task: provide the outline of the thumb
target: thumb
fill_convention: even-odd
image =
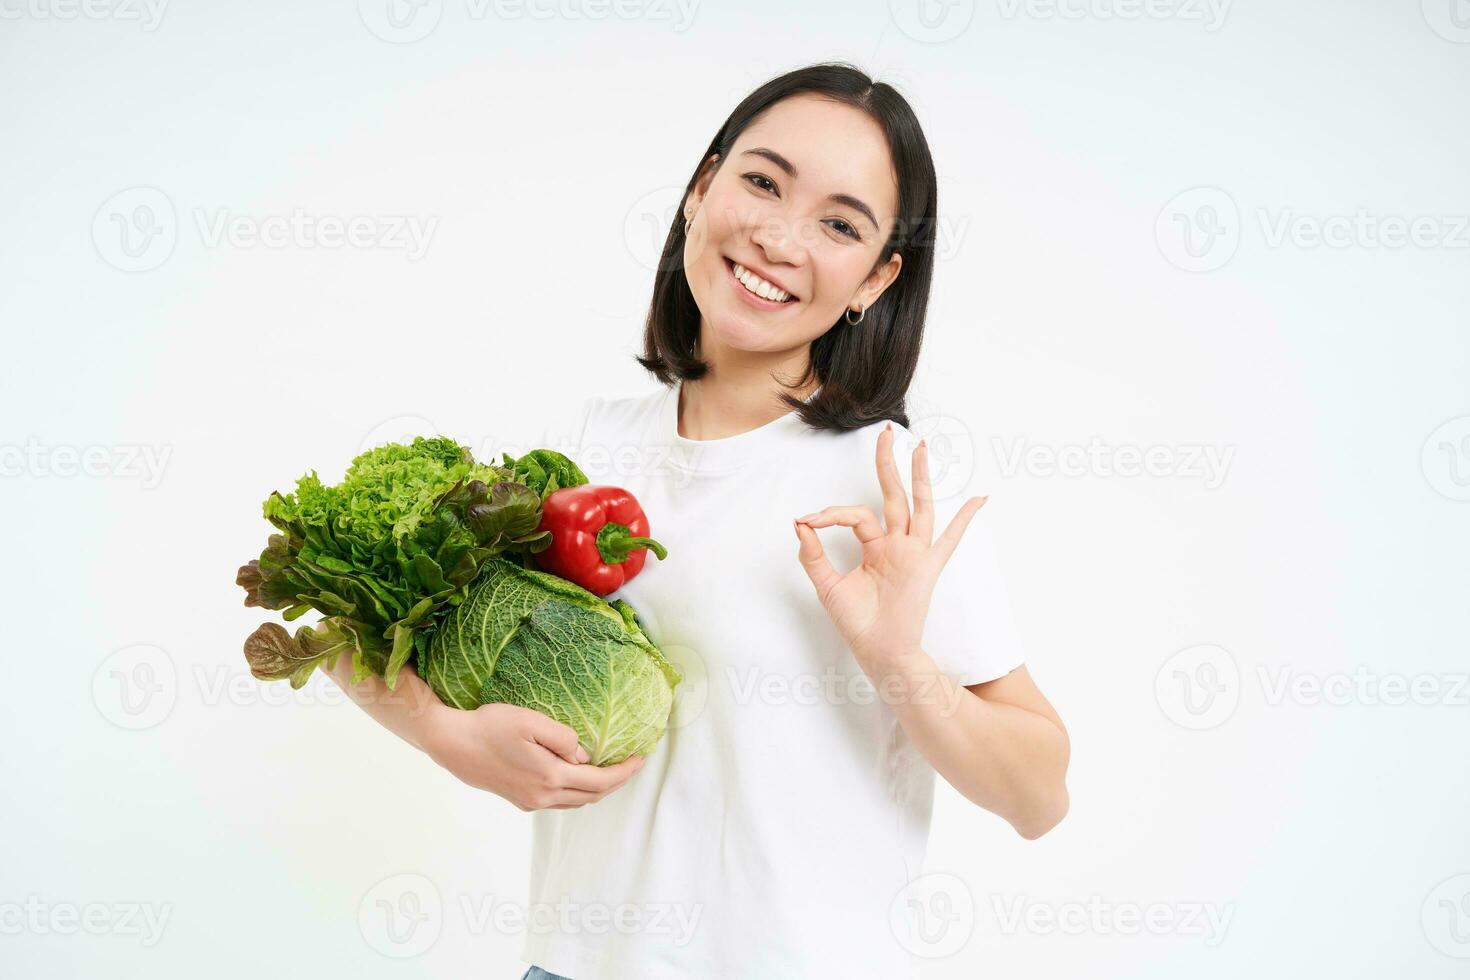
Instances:
[[[826,556],[818,535],[814,529],[800,522],[794,522],[796,533],[800,541],[798,556],[809,578],[816,589],[818,597],[824,601],[827,594],[840,578]]]
[[[582,764],[587,762],[590,758],[586,751],[580,746],[578,736],[574,729],[543,714],[532,710],[536,717],[532,719],[529,733],[532,741],[546,748],[571,764]]]

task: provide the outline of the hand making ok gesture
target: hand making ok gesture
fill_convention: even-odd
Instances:
[[[926,442],[922,439],[912,454],[912,484],[915,500],[912,514],[893,455],[893,428],[890,422],[877,439],[876,461],[879,483],[884,494],[884,528],[870,508],[862,505],[830,506],[793,522],[800,542],[799,558],[821,602],[863,669],[870,675],[882,673],[918,653],[929,604],[939,573],[953,552],[971,520],[988,499],[982,496],[968,499],[937,540],[933,540],[934,511]],[[831,566],[815,529],[834,525],[851,527],[862,546],[862,561],[843,576]]]

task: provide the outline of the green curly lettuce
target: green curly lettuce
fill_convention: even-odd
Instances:
[[[314,609],[327,617],[315,627],[302,626],[293,637],[277,624],[263,624],[246,642],[246,657],[256,678],[287,679],[298,689],[321,663],[331,669],[340,653],[352,652],[355,682],[373,673],[383,677],[391,689],[403,664],[426,646],[429,629],[445,612],[460,603],[486,561],[499,554],[520,555],[523,561],[550,545],[550,532],[539,531],[542,494],[513,479],[512,469],[478,464],[467,448],[446,437],[416,437],[410,445],[389,443],[355,457],[341,483],[324,486],[314,470],[298,480],[294,494],[272,493],[263,504],[263,515],[277,528],[259,557],[239,569],[236,582],[246,590],[245,605],[283,611],[288,622]]]

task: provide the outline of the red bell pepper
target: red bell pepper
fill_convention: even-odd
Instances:
[[[563,577],[600,596],[604,596],[616,590],[642,570],[649,549],[662,561],[668,553],[662,545],[648,537],[648,521],[641,507],[631,493],[619,487],[585,484],[556,490],[542,502],[542,518],[538,529],[551,531],[552,545],[533,557],[541,570]]]

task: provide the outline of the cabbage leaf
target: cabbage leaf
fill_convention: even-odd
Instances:
[[[592,765],[612,765],[634,754],[650,754],[664,734],[680,674],[643,632],[632,607],[621,600],[611,603],[565,579],[498,558],[490,560],[466,598],[433,632],[419,662],[420,673],[444,703],[467,710],[486,703],[509,703],[536,710],[575,729]]]

